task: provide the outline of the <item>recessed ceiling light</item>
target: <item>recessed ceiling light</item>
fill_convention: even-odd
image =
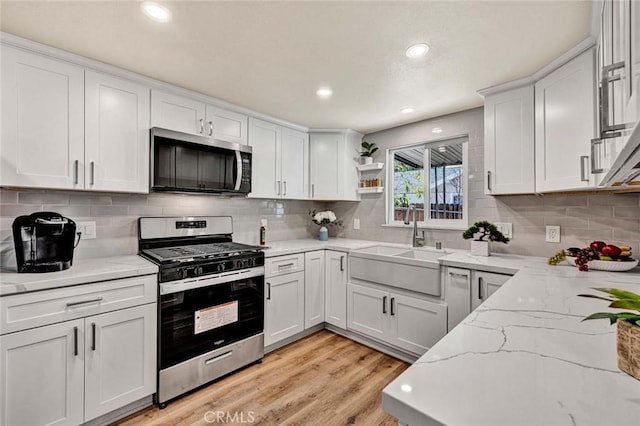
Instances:
[[[416,58],[424,56],[428,52],[429,48],[428,44],[421,43],[420,44],[416,44],[409,47],[406,51],[406,56],[410,58]]]
[[[323,98],[327,98],[331,96],[333,93],[331,89],[329,88],[319,88],[316,93],[319,97]]]
[[[432,133],[442,133],[443,131],[443,129],[438,127],[436,127],[432,129]]]
[[[171,20],[172,14],[170,10],[164,6],[160,4],[153,2],[149,1],[145,1],[141,3],[141,8],[143,12],[150,18],[158,22],[168,22]]]
[[[401,109],[401,113],[406,114],[411,113],[415,111],[415,109],[411,107],[408,107]]]

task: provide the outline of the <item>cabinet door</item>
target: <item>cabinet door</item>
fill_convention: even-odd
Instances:
[[[512,277],[509,275],[478,271],[473,271],[471,287],[471,308],[474,310],[487,299],[507,281]]]
[[[536,192],[581,188],[590,186],[590,140],[595,136],[595,92],[594,71],[595,65],[593,49],[590,49],[553,72],[535,84],[536,129],[535,136]]]
[[[206,105],[206,135],[215,139],[244,144],[248,144],[248,135],[247,131],[248,123],[248,116],[246,115],[230,111],[210,105]]]
[[[304,272],[300,272],[266,279],[265,330],[265,347],[294,335],[304,330]]]
[[[80,319],[5,335],[0,337],[0,382],[2,386],[0,412],[0,425],[76,425],[83,423],[84,389],[84,321]]]
[[[157,307],[154,303],[85,318],[85,422],[93,419],[156,392],[156,380],[157,328],[156,313]]]
[[[0,185],[65,189],[84,189],[84,70],[80,67],[2,45],[1,50],[2,135],[1,140],[2,161]]]
[[[149,88],[124,80],[92,71],[86,71],[85,80],[85,180],[87,189],[106,191],[133,192],[148,193],[149,186]]]
[[[347,329],[347,258],[347,254],[342,252],[326,251],[325,254],[325,321],[330,324],[334,325],[343,329]]]
[[[260,120],[251,118],[249,122],[249,145],[251,145],[253,150],[252,175],[252,191],[250,195],[253,197],[276,198],[281,196],[282,192],[282,183],[280,175],[281,165],[281,146],[282,130],[281,126]]]
[[[501,194],[530,193],[535,192],[534,160],[534,91],[533,84],[486,97],[484,109],[485,117],[485,170],[486,176],[485,193],[495,195]]]
[[[389,311],[389,329],[387,340],[390,344],[419,355],[423,354],[447,333],[447,305],[436,303],[412,297],[391,293]]]
[[[388,332],[387,317],[389,313],[390,302],[389,293],[384,291],[351,283],[347,284],[347,307],[348,329],[356,331],[379,340],[386,340]]]
[[[447,326],[449,332],[466,317],[471,311],[471,272],[465,269],[446,267],[445,272],[445,297],[448,305],[447,314]]]
[[[338,199],[342,198],[344,187],[343,179],[344,155],[344,135],[336,133],[327,133],[325,134],[312,134],[310,140],[310,172],[311,194],[311,199]]]
[[[195,100],[174,95],[154,90],[152,90],[151,97],[151,127],[158,127],[176,131],[205,136],[205,104]]]
[[[282,195],[284,198],[303,199],[308,198],[309,184],[309,135],[305,133],[286,128],[282,128],[281,161]]]
[[[325,318],[325,250],[310,252],[305,253],[305,329],[324,322]]]

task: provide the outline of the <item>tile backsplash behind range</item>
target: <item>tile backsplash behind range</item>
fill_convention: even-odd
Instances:
[[[75,252],[75,258],[89,258],[137,253],[137,219],[141,216],[228,215],[234,218],[234,240],[251,244],[258,244],[260,219],[264,218],[268,220],[267,242],[290,239],[311,237],[317,230],[310,220],[308,210],[324,208],[324,204],[310,201],[264,200],[196,194],[163,194],[135,195],[88,193],[63,191],[19,190],[0,189],[0,259],[3,265],[15,266],[11,225],[15,217],[39,211],[55,211],[76,221],[95,221],[97,226],[97,239],[81,241]]]

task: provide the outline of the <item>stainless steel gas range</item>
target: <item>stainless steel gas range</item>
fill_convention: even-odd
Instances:
[[[162,408],[171,399],[242,367],[262,359],[264,352],[264,301],[264,255],[260,247],[232,242],[233,225],[231,217],[144,217],[139,219],[139,254],[159,265],[159,305],[158,386],[156,401]]]

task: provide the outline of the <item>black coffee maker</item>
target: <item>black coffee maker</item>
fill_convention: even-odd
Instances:
[[[76,225],[74,221],[54,212],[37,212],[30,215],[20,216],[14,220],[12,227],[17,265],[17,271],[21,273],[26,272],[46,272],[61,271],[69,268],[72,264],[76,233]]]

